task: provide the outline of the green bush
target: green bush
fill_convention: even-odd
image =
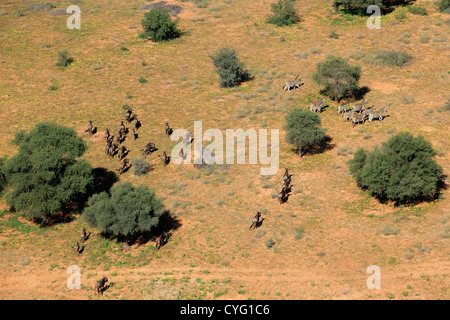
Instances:
[[[317,64],[316,72],[313,76],[313,80],[324,87],[324,93],[336,101],[341,98],[352,94],[359,89],[358,83],[361,76],[361,68],[358,66],[350,66],[343,58],[337,57],[332,57]]]
[[[248,73],[245,69],[245,65],[241,62],[239,60],[236,55],[236,51],[230,48],[224,47],[219,50],[215,56],[211,56],[211,58],[218,74],[219,74],[220,78],[220,87],[231,87],[236,86],[243,82],[247,81],[250,77]]]
[[[88,202],[89,206],[83,211],[83,216],[90,226],[97,228],[101,231],[103,235],[117,237],[120,241],[129,240],[134,237],[152,231],[159,223],[160,218],[164,211],[164,206],[161,200],[157,198],[154,192],[144,185],[134,188],[131,183],[125,182],[112,187],[110,195],[106,192],[93,195]]]
[[[74,60],[72,57],[69,57],[69,54],[67,50],[63,50],[58,53],[58,59],[55,66],[66,67],[71,64]]]
[[[28,133],[24,131],[18,132],[13,142],[19,146],[19,152],[3,166],[12,189],[7,195],[7,202],[14,210],[23,211],[27,218],[45,222],[55,214],[62,210],[64,206],[85,195],[93,185],[94,180],[92,169],[89,163],[80,159],[87,147],[83,139],[77,136],[75,130],[48,122],[40,123]]]
[[[414,5],[412,6],[408,6],[408,12],[409,12],[416,15],[426,15],[428,14],[426,8],[423,7],[418,5]]]
[[[169,10],[162,8],[154,8],[146,13],[141,23],[144,30],[140,35],[141,38],[146,38],[150,37],[154,42],[160,42],[169,40],[180,37],[182,33],[177,28],[177,21],[172,21],[169,14]]]
[[[397,5],[413,2],[410,0],[378,0],[334,0],[334,9],[337,11],[341,10],[346,13],[355,14],[363,16],[367,16],[367,8],[372,5],[376,5],[380,8],[382,13],[387,13],[393,11]]]
[[[7,181],[6,176],[4,172],[3,165],[5,164],[6,160],[6,158],[0,158],[0,195],[1,195],[7,184]]]
[[[442,169],[433,158],[436,154],[430,143],[420,136],[414,138],[410,133],[402,132],[392,137],[386,142],[382,144],[381,148],[376,148],[370,152],[360,148],[354,155],[353,159],[349,161],[349,168],[351,173],[360,187],[367,189],[376,197],[381,200],[389,199],[399,204],[412,203],[421,200],[431,199],[436,194],[442,175]]]
[[[285,119],[286,121],[285,130],[287,131],[285,139],[289,143],[295,146],[300,157],[301,158],[304,153],[321,144],[325,141],[325,131],[321,127],[321,120],[318,114],[306,110],[298,109],[294,109],[288,113]]]
[[[136,175],[140,176],[145,174],[151,169],[151,165],[146,161],[143,159],[133,159],[132,161],[133,173]]]
[[[296,11],[294,7],[294,0],[279,0],[276,4],[271,4],[271,8],[272,14],[267,20],[268,23],[274,24],[278,26],[288,26],[296,23],[300,21],[300,18]]]
[[[374,55],[366,60],[369,64],[384,66],[401,66],[399,67],[405,66],[409,64],[412,58],[410,55],[404,52],[392,51],[385,51],[379,50],[374,53]]]
[[[450,13],[450,0],[439,0],[441,1],[437,1],[436,4],[439,11],[439,12],[443,13],[442,12]]]

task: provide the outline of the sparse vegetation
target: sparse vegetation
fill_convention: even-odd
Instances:
[[[380,50],[375,52],[373,56],[367,59],[367,62],[374,65],[387,66],[391,67],[396,66],[400,67],[405,66],[409,64],[412,58],[410,55],[404,52],[392,51],[386,51]]]
[[[67,50],[63,50],[58,53],[58,59],[56,63],[56,66],[62,67],[66,67],[70,65],[74,60],[73,58],[69,56],[69,52]]]
[[[295,10],[294,5],[295,0],[278,0],[278,2],[274,4],[271,4],[271,8],[272,14],[267,20],[268,23],[274,24],[278,26],[288,26],[296,23],[300,21],[300,17]]]
[[[238,85],[250,79],[250,75],[245,69],[245,65],[241,62],[239,60],[236,55],[236,51],[230,48],[224,47],[219,50],[216,55],[211,57],[216,70],[220,77],[220,87],[233,87]]]

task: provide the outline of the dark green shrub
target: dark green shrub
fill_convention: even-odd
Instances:
[[[358,83],[361,75],[361,68],[358,66],[350,66],[343,58],[337,57],[333,57],[317,64],[316,72],[313,76],[313,80],[317,82],[320,85],[324,87],[324,93],[336,101],[341,98],[352,94],[359,89]]]
[[[296,23],[300,21],[300,18],[296,11],[294,7],[294,0],[279,0],[276,4],[271,4],[271,8],[272,14],[267,20],[268,23],[274,24],[278,26],[288,26]]]
[[[426,8],[423,7],[418,5],[411,5],[413,6],[408,6],[408,12],[409,12],[416,15],[426,15],[428,14]]]
[[[73,58],[69,56],[69,54],[67,50],[63,50],[58,53],[58,59],[55,66],[66,67],[71,64],[74,60]]]
[[[321,128],[321,119],[317,114],[307,110],[295,109],[290,111],[286,117],[286,126],[285,124],[286,135],[285,140],[296,147],[299,157],[301,158],[303,154],[313,148],[322,144],[326,138],[324,129]]]
[[[160,218],[164,211],[164,206],[161,200],[157,198],[154,192],[144,185],[134,188],[131,183],[125,182],[112,187],[110,195],[106,192],[93,195],[88,202],[89,206],[84,210],[83,215],[89,225],[100,230],[103,235],[117,237],[121,241],[130,239],[136,236],[152,231],[159,223]]]
[[[0,197],[7,184],[7,181],[6,176],[4,172],[3,165],[5,164],[6,160],[6,158],[0,158]]]
[[[443,12],[450,13],[450,0],[440,0],[435,3],[438,9],[438,11],[442,13]]]
[[[372,5],[376,5],[381,9],[381,13],[386,13],[390,12],[394,10],[395,6],[412,2],[411,0],[334,0],[334,8],[337,12],[341,10],[346,13],[355,14],[363,16],[367,16],[367,8]]]
[[[328,37],[334,39],[338,39],[339,37],[339,35],[335,32],[337,31],[331,31]]]
[[[169,14],[169,10],[162,8],[154,8],[146,13],[141,23],[143,27],[144,31],[140,35],[141,38],[146,38],[150,37],[154,42],[160,42],[169,40],[180,37],[182,33],[177,28],[177,21],[172,21]]]
[[[55,214],[59,212],[67,205],[86,194],[92,186],[94,180],[91,166],[88,162],[79,159],[87,149],[86,142],[77,136],[75,130],[52,123],[44,122],[39,124],[28,133],[24,131],[17,133],[13,143],[19,146],[19,152],[3,166],[12,189],[7,195],[7,202],[14,210],[23,211],[25,216],[30,219],[46,222]]]
[[[220,87],[231,87],[236,86],[243,82],[249,80],[250,76],[245,69],[245,65],[241,62],[239,60],[236,55],[236,51],[229,48],[225,47],[220,49],[216,55],[211,57],[216,70],[220,77]]]
[[[414,138],[410,133],[402,132],[390,138],[387,142],[383,143],[380,149],[377,148],[370,152],[360,148],[354,155],[353,159],[349,161],[349,168],[351,173],[360,187],[367,189],[376,197],[381,200],[386,199],[394,201],[399,204],[412,203],[421,200],[430,199],[435,196],[442,178],[442,169],[433,158],[436,154],[430,143],[420,136]]]

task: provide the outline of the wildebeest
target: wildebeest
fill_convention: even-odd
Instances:
[[[166,122],[165,125],[165,133],[169,136],[171,135],[173,130],[171,129],[168,122]]]
[[[130,163],[128,159],[125,158],[122,162],[119,167],[120,168],[115,170],[119,172],[119,175],[123,174],[124,172],[128,167]]]
[[[132,128],[132,132],[134,140],[137,140],[138,136],[138,134],[135,130],[135,128]]]
[[[76,253],[78,254],[82,254],[81,253],[83,250],[80,245],[79,241],[78,240],[74,248]]]
[[[168,155],[167,157],[166,150],[165,152],[164,150],[162,155],[158,155],[159,159],[160,158],[164,165],[168,165],[170,161],[170,157]]]
[[[115,143],[111,144],[111,145],[108,150],[108,156],[110,157],[114,157],[114,155],[116,151],[117,150],[119,145]]]
[[[301,82],[301,77],[299,75],[292,81],[287,81],[283,87],[283,90],[286,91],[286,90],[289,91],[292,89],[296,89],[297,88],[301,89],[301,85],[303,85],[304,84],[299,82]]]
[[[155,144],[151,142],[150,142],[142,149],[139,150],[142,151],[143,155],[148,155],[157,150],[159,149],[157,149]]]
[[[261,218],[261,212],[258,211],[257,213],[252,220],[252,223],[249,229],[250,230],[257,228],[257,227],[260,223],[261,222],[263,221],[259,219]]]
[[[104,134],[104,137],[106,141],[108,141],[110,136],[110,133],[108,128],[106,128],[106,130]]]
[[[80,240],[81,242],[82,243],[86,241],[91,233],[87,234],[87,232],[86,228],[83,228],[83,229]]]
[[[127,147],[125,146],[123,146],[119,148],[118,152],[118,156],[119,160],[122,160],[125,156],[127,151]]]
[[[140,121],[138,119],[136,114],[133,119],[134,126],[137,131],[141,125]]]
[[[94,134],[93,133],[93,128],[94,130],[93,125],[93,121],[91,120],[89,120],[88,127],[87,131],[86,129],[85,132],[89,132],[90,135]]]
[[[155,242],[155,246],[158,251],[162,246],[164,246],[167,241],[169,237],[170,236],[168,232],[165,232],[156,238]]]
[[[132,110],[130,107],[125,114],[125,120],[129,123],[131,122],[131,118]]]
[[[103,294],[103,292],[106,288],[105,287],[106,282],[108,282],[108,278],[107,277],[103,277],[102,279],[96,282],[95,287],[96,294]]]

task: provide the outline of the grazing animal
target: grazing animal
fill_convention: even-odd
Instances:
[[[81,254],[82,250],[81,246],[80,245],[79,241],[78,240],[74,248],[76,253],[79,254]]]
[[[321,100],[314,102],[311,103],[309,107],[309,110],[315,112],[320,113],[323,106],[326,100],[324,99],[326,98],[322,98]]]
[[[105,285],[107,281],[108,283],[108,279],[107,277],[103,277],[102,279],[96,282],[95,287],[96,294],[103,294],[104,289],[105,291]]]
[[[137,140],[138,136],[138,135],[134,128],[132,128],[132,132],[134,140]]]
[[[303,83],[300,83],[302,77],[298,76],[292,81],[287,81],[283,87],[283,90],[286,91],[286,90],[289,91],[292,89],[296,90],[294,89],[298,88],[301,89],[301,85],[303,85]]]
[[[358,123],[363,122],[364,124],[365,120],[365,115],[361,113],[355,113],[357,114],[353,114],[351,118],[352,122],[352,127],[353,127]]]
[[[133,121],[135,129],[138,130],[141,125],[139,120],[138,119],[136,114],[134,117],[134,120]]]
[[[142,151],[143,155],[148,155],[157,150],[159,149],[157,149],[155,144],[151,142],[150,142],[142,149],[139,150]]]
[[[344,105],[339,105],[337,110],[338,112],[338,114],[345,112],[346,112],[349,105],[348,103]]]
[[[282,204],[288,201],[288,199],[290,195],[291,194],[287,193],[280,192],[278,196],[280,203],[281,204]]]
[[[346,121],[350,120],[353,115],[355,111],[353,110],[349,111],[344,113],[344,121]]]
[[[171,129],[168,122],[166,122],[165,125],[165,133],[169,136],[171,135],[173,130]]]
[[[119,175],[123,174],[126,169],[129,165],[129,161],[128,159],[124,159],[120,165],[118,170],[117,168],[116,171],[120,172],[119,173]]]
[[[262,213],[258,212],[257,213],[252,220],[252,223],[249,229],[250,230],[255,229],[258,225],[260,222],[261,214]]]
[[[122,136],[123,138],[122,133],[122,131],[119,131],[117,135],[115,137],[116,141],[120,144],[122,141]]]
[[[83,228],[83,229],[80,240],[82,244],[84,242],[85,242],[91,233],[87,234],[87,232],[86,228]]]
[[[127,150],[126,146],[121,146],[123,147],[119,148],[118,152],[118,156],[119,160],[122,160],[125,156]]]
[[[125,120],[129,123],[131,122],[131,118],[132,110],[130,107],[125,114]]]
[[[110,133],[108,128],[107,128],[104,135],[105,140],[108,141],[110,136]]]
[[[91,120],[89,120],[88,127],[87,131],[86,129],[85,132],[89,132],[90,135],[94,134],[93,133],[93,121]]]
[[[371,112],[370,114],[369,112],[368,119],[370,123],[371,123],[373,119],[377,119],[381,121],[383,118],[383,113],[388,111],[387,110],[386,107],[384,107],[380,110]]]
[[[155,246],[158,251],[162,246],[164,246],[167,241],[169,237],[169,233],[167,232],[165,232],[156,238],[155,242]]]
[[[167,157],[166,150],[165,152],[164,150],[162,155],[158,155],[159,159],[160,158],[164,165],[168,165],[170,161],[170,157],[168,155]]]
[[[109,147],[108,153],[109,157],[114,157],[114,155],[116,151],[118,148],[118,144],[115,143],[113,144]]]
[[[360,111],[364,110],[365,106],[367,103],[368,102],[367,99],[364,99],[362,103],[356,104],[353,106],[352,110],[355,112],[362,112]]]

